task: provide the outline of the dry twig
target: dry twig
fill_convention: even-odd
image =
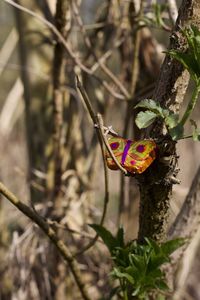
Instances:
[[[104,200],[104,205],[103,212],[101,218],[100,225],[103,225],[107,210],[107,206],[109,201],[109,195],[108,176],[108,172],[105,158],[104,153],[102,138],[100,133],[99,128],[96,127],[96,130],[99,143],[100,144],[103,161],[104,171],[105,193]],[[93,109],[87,94],[81,83],[77,75],[76,80],[77,78],[77,87],[80,92],[85,103],[89,113],[94,125],[97,124],[98,124],[98,119]],[[94,245],[98,238],[98,234],[96,234],[93,240],[80,251],[73,255],[79,255],[91,248]]]

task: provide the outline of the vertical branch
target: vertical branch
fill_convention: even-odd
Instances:
[[[104,222],[106,216],[107,208],[109,200],[109,190],[108,173],[105,156],[104,153],[103,140],[104,142],[103,133],[103,121],[100,114],[96,115],[95,111],[94,111],[89,98],[78,77],[77,75],[77,88],[79,91],[82,97],[90,116],[92,120],[93,124],[97,126],[96,129],[97,136],[101,150],[102,158],[103,158],[104,176],[105,187],[104,204],[103,212],[101,218],[100,225],[102,226]],[[91,248],[96,242],[99,236],[100,235],[96,234],[89,244],[88,243],[85,247],[75,254],[75,256],[79,255]]]
[[[63,172],[62,167],[62,140],[63,118],[63,98],[64,96],[61,90],[61,85],[64,80],[64,56],[65,52],[63,47],[59,40],[57,42],[54,50],[53,73],[53,119],[54,125],[53,132],[53,136],[54,144],[53,142],[54,154],[54,169],[53,173],[54,181],[53,191],[55,204],[59,207],[59,203],[57,203],[61,195],[61,188],[62,182],[61,177]],[[66,40],[69,29],[67,27],[68,23],[69,7],[69,0],[57,0],[56,8],[55,23],[57,29]]]
[[[143,240],[145,236],[160,241],[165,240],[169,213],[169,201],[170,201],[173,183],[170,179],[170,175],[176,174],[176,165],[177,161],[176,156],[176,143],[170,140],[165,139],[160,148],[161,150],[164,145],[165,152],[159,154],[168,157],[168,164],[164,164],[160,161],[154,164],[154,168],[152,168],[143,174],[140,178],[140,190],[141,194],[139,232],[138,236],[139,240]],[[189,76],[187,72],[183,71],[183,67],[177,62],[168,57],[167,56],[162,66],[160,75],[154,95],[154,99],[160,102],[165,107],[170,108],[173,112],[177,112],[184,97],[189,80]],[[192,22],[200,28],[200,6],[199,1],[188,1],[184,0],[179,10],[179,14],[174,31],[171,36],[171,42],[169,48],[182,50],[185,46],[185,41],[180,32],[180,28]],[[157,123],[151,130],[150,135],[152,137],[160,137],[164,134],[163,129],[161,124]],[[149,135],[149,130],[147,132]]]

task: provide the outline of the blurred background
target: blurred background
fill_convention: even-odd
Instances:
[[[20,199],[30,205],[42,216],[53,223],[58,233],[68,244],[74,253],[87,246],[94,234],[87,224],[100,222],[104,207],[105,189],[102,157],[95,130],[85,106],[76,88],[74,71],[79,75],[88,94],[94,110],[103,114],[104,126],[110,126],[123,137],[138,139],[142,136],[134,124],[134,105],[142,99],[152,97],[153,92],[164,56],[163,51],[168,47],[170,31],[174,25],[164,1],[144,1],[143,10],[139,9],[138,1],[93,1],[89,0],[75,1],[59,1],[47,0],[33,0],[17,2],[56,26],[65,38],[69,52],[61,45],[56,36],[44,22],[29,14],[18,10],[1,0],[0,5],[0,24],[1,28],[0,45],[0,180],[8,186]],[[0,299],[22,300],[27,299],[81,299],[68,268],[59,257],[54,248],[43,235],[39,229],[5,200],[1,198],[0,208]],[[110,196],[104,225],[114,233],[119,225],[124,225],[127,240],[136,238],[138,227],[139,193],[136,180],[132,178],[124,178],[119,171],[109,171],[109,190]],[[110,262],[106,255],[106,250],[98,241],[90,250],[77,256],[90,292],[94,295],[94,299],[100,299],[101,295],[108,295],[111,285],[108,275],[110,268]],[[171,205],[171,222],[174,220],[184,200],[199,165],[200,144],[187,140],[183,140],[178,143],[180,185],[175,185]],[[193,114],[193,119],[198,120],[198,107]],[[191,86],[185,98],[185,104],[190,94]]]

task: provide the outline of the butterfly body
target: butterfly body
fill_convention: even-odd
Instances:
[[[136,174],[140,174],[144,172],[150,165],[156,157],[156,150],[157,146],[153,140],[141,140],[135,141],[126,139],[119,137],[111,137],[108,141],[113,153],[117,160],[129,173]],[[106,159],[108,167],[113,170],[117,170],[118,167],[108,152],[106,154]]]

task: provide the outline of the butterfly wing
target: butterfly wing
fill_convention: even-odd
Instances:
[[[113,153],[115,156],[118,162],[121,164],[122,157],[125,146],[127,142],[127,140],[120,137],[113,137],[108,140],[108,141]],[[106,159],[108,168],[109,168],[113,170],[117,170],[118,168],[118,167],[108,152],[106,152]]]
[[[132,141],[130,148],[129,148],[127,156],[124,165],[124,166],[128,172],[135,174],[140,174],[144,172],[156,158],[156,150],[157,146],[153,140],[141,140],[137,141]]]
[[[120,164],[129,172],[133,174],[140,174],[144,172],[156,158],[156,150],[157,146],[153,140],[145,140],[133,141],[121,138],[122,137],[111,137],[108,141],[113,153]],[[108,152],[106,152],[106,159],[108,167],[113,170],[117,170],[118,167]]]

